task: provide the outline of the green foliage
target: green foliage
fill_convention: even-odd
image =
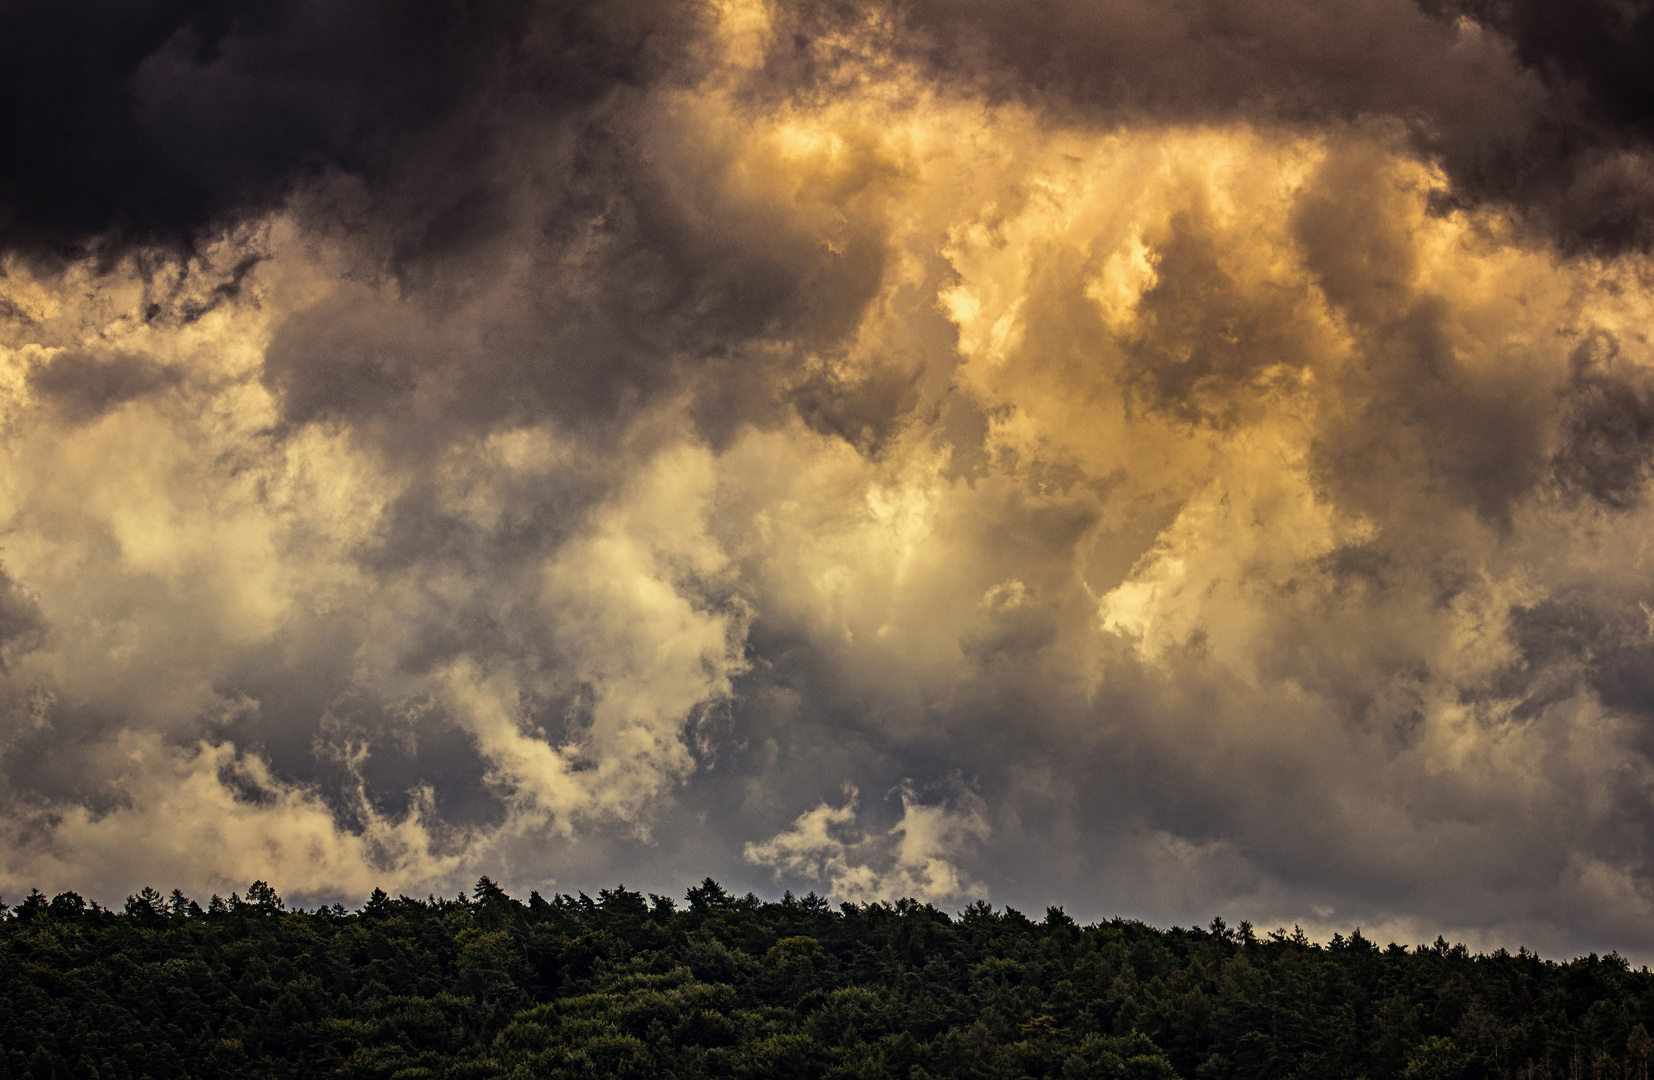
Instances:
[[[1057,908],[1038,921],[976,903],[955,918],[917,902],[832,908],[816,896],[770,903],[731,895],[710,879],[690,890],[685,907],[623,889],[519,902],[484,877],[469,896],[421,901],[375,891],[360,910],[289,911],[266,882],[206,905],[146,888],[113,912],[70,892],[49,899],[36,891],[0,918],[0,1078],[310,1078],[750,1078],[768,1080],[1232,1080],[1484,1080],[1488,1078],[1645,1077],[1654,1045],[1654,978],[1614,955],[1550,964],[1527,952],[1472,956],[1462,946],[1378,947],[1357,933],[1321,947],[1299,933],[1259,936],[1247,925],[1161,931],[1123,919],[1082,928]]]
[[[1402,1080],[1463,1080],[1470,1066],[1468,1057],[1451,1038],[1433,1036],[1424,1040],[1413,1052],[1401,1074]]]

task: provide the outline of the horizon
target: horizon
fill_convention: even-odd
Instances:
[[[16,918],[20,907],[30,901],[37,912],[64,895],[81,901],[94,913],[131,916],[135,905],[148,903],[159,915],[197,917],[260,907],[253,893],[266,888],[274,910],[287,914],[341,917],[362,916],[377,902],[474,907],[483,902],[485,885],[516,906],[530,910],[537,904],[601,909],[611,896],[645,899],[650,917],[669,917],[693,910],[695,895],[711,887],[717,888],[725,905],[802,907],[832,916],[880,907],[890,911],[929,910],[954,923],[976,914],[992,918],[1018,918],[1032,925],[1051,925],[1052,913],[1084,931],[1122,924],[1143,927],[1161,934],[1195,933],[1240,943],[1295,944],[1319,950],[1366,943],[1379,952],[1460,953],[1471,959],[1532,958],[1553,966],[1585,961],[1621,961],[1628,971],[1649,972],[1649,964],[1635,964],[1616,950],[1547,957],[1523,944],[1473,947],[1438,934],[1434,942],[1381,941],[1356,926],[1321,937],[1306,933],[1301,925],[1262,930],[1243,918],[1231,926],[1223,916],[1215,916],[1208,924],[1165,925],[1123,914],[1075,920],[1062,905],[1046,905],[1044,914],[1035,917],[1010,904],[996,906],[980,898],[951,911],[948,905],[907,897],[853,902],[810,893],[796,897],[790,889],[775,897],[726,891],[711,876],[683,889],[684,908],[675,895],[628,889],[624,883],[594,889],[595,899],[582,888],[569,893],[553,889],[547,897],[536,888],[520,899],[484,874],[471,890],[461,889],[452,896],[429,893],[423,898],[402,893],[392,895],[377,887],[356,907],[343,902],[299,901],[290,906],[274,886],[260,879],[249,884],[246,898],[233,889],[227,897],[213,893],[205,902],[176,888],[163,892],[149,885],[117,904],[105,904],[71,890],[53,896],[32,888],[25,900],[11,905],[0,895],[0,919]]]

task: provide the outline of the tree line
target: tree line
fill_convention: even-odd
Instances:
[[[1123,919],[1082,926],[1054,907],[1038,920],[979,902],[954,915],[915,901],[833,906],[814,894],[768,902],[730,894],[710,878],[688,891],[685,901],[625,889],[515,900],[485,876],[468,896],[418,899],[375,891],[360,909],[289,910],[268,883],[205,904],[145,888],[116,912],[69,892],[0,906],[0,1080],[111,1080],[213,1077],[478,1078],[843,1080],[1044,1080],[1329,1080],[1647,1080],[1654,1012],[1654,976],[1613,954],[1553,963],[1525,950],[1472,955],[1463,945],[1379,946],[1356,932],[1320,945],[1298,931],[1257,934],[1250,925],[1162,929]]]

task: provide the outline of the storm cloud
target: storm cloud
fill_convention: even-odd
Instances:
[[[307,902],[461,887],[483,872],[517,891],[628,885],[670,893],[711,873],[733,889],[1004,904],[1185,923],[1215,916],[1397,938],[1654,955],[1654,588],[1646,568],[1654,414],[1650,14],[1642,5],[1142,3],[193,3],[11,4],[0,26],[0,891],[75,889],[111,903],[145,884],[222,893],[258,877]]]

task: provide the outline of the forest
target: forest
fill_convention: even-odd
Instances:
[[[805,1078],[1138,1080],[1274,1078],[1646,1080],[1654,1023],[1654,975],[1614,954],[1554,962],[1524,950],[1474,955],[1461,945],[1380,946],[1357,931],[1319,944],[1297,930],[1259,934],[1248,924],[1162,929],[1122,919],[1081,926],[1056,907],[1037,919],[979,902],[954,915],[917,901],[834,906],[814,895],[769,902],[733,895],[708,878],[682,902],[624,889],[515,900],[485,876],[470,895],[422,900],[375,891],[360,909],[289,910],[268,883],[205,903],[147,888],[114,911],[69,892],[0,907],[0,1077],[104,1080],[177,1077],[516,1078]]]

